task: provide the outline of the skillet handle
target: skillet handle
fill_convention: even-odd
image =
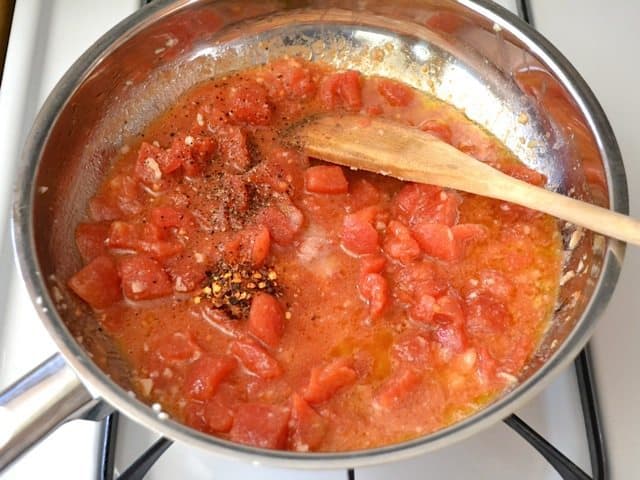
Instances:
[[[67,420],[76,417],[97,402],[66,363],[60,354],[55,354],[49,358],[0,394],[0,473],[26,451]]]

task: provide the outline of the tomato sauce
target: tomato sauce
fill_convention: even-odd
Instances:
[[[509,174],[542,185],[545,177],[521,165],[500,143],[453,108],[394,81],[286,58],[253,70],[214,79],[193,88],[137,138],[131,139],[88,206],[88,220],[76,227],[76,244],[85,266],[68,280],[69,287],[94,309],[99,324],[114,341],[131,369],[135,394],[146,403],[159,403],[172,418],[213,435],[258,447],[304,451],[344,451],[390,444],[438,430],[480,409],[513,385],[545,330],[556,297],[561,263],[560,238],[554,218],[508,203],[428,185],[418,185],[320,162],[282,144],[282,130],[309,115],[333,110],[392,117],[427,131]]]

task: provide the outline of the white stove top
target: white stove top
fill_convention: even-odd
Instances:
[[[100,35],[139,6],[139,0],[84,0],[18,0],[0,96],[0,159],[0,226],[0,303],[4,320],[0,322],[0,390],[56,350],[35,314],[29,298],[17,274],[12,257],[8,225],[12,175],[21,147],[39,106],[64,71]],[[636,24],[640,14],[640,3],[618,1],[605,4],[597,0],[584,0],[578,4],[570,0],[532,2],[534,24],[571,60],[592,87],[608,115],[622,149],[630,187],[632,215],[640,217],[640,201],[633,193],[640,185],[640,136],[637,132],[637,113],[640,109],[640,94],[637,89],[636,49],[640,39]],[[600,322],[592,344],[612,477],[616,479],[640,478],[640,463],[636,457],[640,451],[640,383],[636,374],[640,359],[640,323],[635,317],[640,308],[640,296],[633,291],[640,280],[640,249],[630,246],[614,298]],[[356,471],[356,479],[383,479],[400,475],[402,479],[425,478],[558,479],[558,475],[535,451],[504,424],[497,425],[457,445],[415,459]],[[97,478],[96,463],[100,425],[92,422],[75,421],[63,426],[1,476],[2,480],[41,478],[57,480]],[[587,472],[591,469],[573,368],[568,368],[545,391],[517,413]],[[285,471],[218,460],[175,443],[146,477],[153,480],[175,478],[346,479],[346,471],[312,472]],[[117,467],[125,467],[155,439],[153,434],[124,419],[120,426]],[[497,2],[515,11],[516,0],[503,0]]]

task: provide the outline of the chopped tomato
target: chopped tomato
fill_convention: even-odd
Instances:
[[[343,226],[341,236],[341,241],[344,248],[357,255],[378,253],[379,248],[379,236],[378,232],[372,224],[373,218],[369,216],[370,212],[375,212],[375,210],[367,208],[354,213],[345,215],[343,222]]]
[[[227,101],[230,117],[238,121],[256,125],[266,125],[270,123],[271,117],[271,107],[267,100],[267,93],[265,87],[254,81],[240,81],[230,88]]]
[[[229,435],[231,440],[237,442],[261,448],[276,449],[281,449],[286,446],[290,413],[288,409],[280,406],[251,403],[240,405],[236,412],[234,422]]]
[[[190,292],[201,286],[206,277],[206,272],[207,268],[206,264],[198,262],[195,257],[184,255],[180,255],[169,259],[164,262],[165,268],[171,280],[173,287],[176,292]]]
[[[269,91],[270,95],[277,98],[290,98],[298,100],[305,100],[311,97],[316,91],[316,86],[309,69],[302,66],[298,60],[290,58],[281,61],[277,61],[271,66],[269,74],[265,79],[265,85]]]
[[[458,253],[459,257],[465,257],[470,246],[476,242],[480,242],[484,240],[488,237],[488,229],[484,225],[476,224],[460,224],[452,226],[451,229],[452,233],[456,241],[458,248]]]
[[[409,105],[413,99],[414,93],[408,86],[399,82],[387,79],[379,79],[377,87],[378,92],[382,95],[391,106],[398,107],[405,107]]]
[[[159,164],[164,163],[165,151],[159,147],[146,142],[143,142],[140,146],[134,172],[136,177],[146,184],[149,185],[157,184],[162,178],[162,170]]]
[[[354,210],[356,211],[361,209],[378,203],[380,197],[380,193],[376,187],[370,182],[365,179],[357,179],[349,184],[349,193],[351,204]]]
[[[361,74],[356,71],[345,71],[331,74],[323,78],[320,83],[319,96],[326,109],[334,109],[338,107],[342,107],[352,111],[358,111],[362,107]]]
[[[304,220],[303,214],[288,198],[268,207],[258,215],[258,221],[266,225],[269,230],[270,235],[274,242],[283,245],[289,245],[294,241],[295,237],[302,227]]]
[[[385,278],[378,273],[366,273],[361,278],[358,285],[359,292],[369,306],[369,310],[371,317],[376,318],[382,313],[388,304],[389,300],[389,287]]]
[[[460,249],[450,228],[445,225],[433,223],[420,223],[412,228],[412,232],[420,247],[426,254],[439,259],[447,261],[457,260],[460,255]]]
[[[230,375],[235,368],[237,363],[234,358],[226,356],[203,355],[197,361],[190,365],[185,377],[184,390],[184,394],[192,399],[199,400],[206,400],[212,398],[221,382]]]
[[[413,263],[402,267],[393,280],[394,289],[393,293],[395,298],[399,301],[405,304],[414,304],[416,299],[425,294],[435,297],[442,295],[448,289],[448,283],[440,277],[435,266],[435,262],[431,262],[426,258],[421,261]]]
[[[172,293],[173,289],[171,283],[167,274],[156,260],[143,255],[133,255],[121,258],[118,267],[119,272],[122,279],[122,289],[126,297],[132,300],[146,300],[166,296]]]
[[[202,415],[208,431],[215,432],[225,433],[230,431],[232,427],[234,419],[233,413],[231,409],[217,398],[214,396],[204,404]]]
[[[433,319],[436,305],[437,305],[436,299],[432,296],[428,294],[421,294],[418,299],[417,303],[412,306],[409,313],[412,320],[425,324],[430,324]]]
[[[215,137],[218,143],[221,161],[230,172],[235,173],[242,173],[246,171],[250,165],[251,161],[248,148],[246,134],[240,127],[226,124],[215,128]]]
[[[104,223],[80,223],[76,229],[75,234],[76,245],[83,261],[87,263],[97,257],[107,253],[106,241],[109,230],[109,226]]]
[[[282,373],[282,369],[276,360],[262,347],[256,342],[250,339],[234,341],[231,345],[231,352],[238,358],[245,368],[259,376],[266,379],[278,378]]]
[[[109,234],[107,240],[107,244],[110,248],[125,249],[130,249],[134,250],[139,248],[140,237],[142,236],[143,225],[120,221],[115,221],[110,225]],[[154,240],[160,240],[157,236]]]
[[[360,258],[360,271],[361,275],[372,273],[380,273],[383,271],[386,264],[386,258],[382,255],[374,254],[372,255],[365,255]]]
[[[212,161],[213,157],[217,150],[217,142],[212,137],[199,135],[194,137],[193,143],[191,145],[191,159],[193,162],[186,161],[183,165],[186,174],[192,176],[200,172],[196,170],[192,171],[191,168],[198,168],[194,166],[196,165],[201,168],[202,165]]]
[[[255,236],[254,236],[251,253],[251,262],[253,266],[258,267],[263,265],[270,251],[271,237],[268,228],[262,224],[258,229],[258,230]]]
[[[282,307],[276,298],[269,294],[260,292],[255,295],[252,300],[249,314],[248,325],[248,331],[271,348],[276,348],[284,331],[284,313]]]
[[[122,297],[122,293],[120,285],[120,278],[115,263],[111,257],[102,255],[95,258],[88,264],[70,278],[68,284],[75,293],[92,307],[96,309],[103,309],[119,301]]]
[[[188,211],[167,206],[153,208],[151,211],[151,218],[150,216],[151,223],[160,228],[166,228],[186,226],[193,223],[193,219]]]
[[[380,407],[388,409],[396,407],[404,402],[406,402],[419,385],[421,381],[421,375],[412,369],[405,369],[396,374],[384,383],[380,389],[375,393],[375,403]]]
[[[442,121],[433,119],[431,120],[426,120],[422,122],[418,125],[418,128],[423,131],[430,134],[451,145],[452,139],[452,133],[450,128],[448,124]]]
[[[400,222],[391,220],[387,227],[384,243],[384,249],[387,254],[393,258],[399,260],[403,263],[408,263],[418,258],[421,254],[420,246],[411,234],[410,230]]]
[[[154,349],[155,353],[161,360],[173,365],[181,364],[181,363],[193,361],[200,357],[202,352],[199,346],[193,340],[190,335],[182,332],[177,332],[159,337],[154,343]]]
[[[161,154],[156,157],[154,157],[162,174],[167,175],[176,171],[191,160],[191,150],[190,146],[186,144],[185,137],[179,136],[173,140],[169,148]],[[147,181],[146,183],[151,183]]]
[[[308,168],[305,172],[305,187],[308,192],[328,194],[342,194],[347,193],[349,189],[349,185],[341,167],[333,165],[316,165]]]
[[[321,403],[328,400],[342,388],[355,382],[357,378],[356,372],[352,367],[349,359],[340,358],[323,367],[312,367],[309,382],[303,394],[304,399],[311,404]]]
[[[184,423],[194,429],[201,431],[208,431],[207,427],[206,422],[204,418],[204,403],[197,401],[191,401],[186,404],[183,411],[184,419]]]
[[[149,224],[131,223],[119,221],[115,221],[111,225],[107,241],[108,248],[134,250],[147,253],[156,258],[166,258],[180,253],[184,247],[180,242],[173,240],[165,240],[165,235],[163,230],[159,228],[153,223]]]
[[[326,433],[327,427],[327,421],[308,404],[301,395],[294,393],[292,396],[292,409],[291,413],[292,419],[292,424],[294,429],[291,440],[296,451],[313,451],[319,447]]]
[[[457,222],[458,214],[458,207],[461,201],[459,195],[454,192],[444,190],[440,187],[423,184],[409,184],[402,188],[395,196],[393,200],[392,209],[399,220],[409,226],[413,226],[419,223],[436,223],[451,226]]]

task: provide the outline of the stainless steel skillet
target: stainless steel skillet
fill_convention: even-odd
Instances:
[[[16,190],[14,217],[15,246],[23,276],[40,316],[61,351],[31,378],[0,395],[3,435],[0,439],[0,468],[60,422],[90,409],[96,415],[110,406],[170,438],[237,459],[294,468],[321,468],[352,467],[402,459],[458,441],[505,417],[546,385],[552,375],[570,362],[588,338],[616,283],[625,246],[564,224],[566,255],[562,289],[552,325],[538,350],[511,391],[475,415],[429,436],[382,448],[338,454],[307,454],[259,450],[215,439],[163,418],[127,393],[127,369],[84,310],[66,290],[65,281],[80,263],[73,246],[73,227],[84,214],[83,208],[124,139],[134,134],[192,84],[212,76],[288,54],[400,79],[455,105],[494,134],[528,164],[549,176],[551,188],[627,213],[625,173],[615,139],[601,108],[579,75],[551,45],[512,15],[487,1],[387,1],[196,2],[160,2],[135,13],[108,33],[78,60],[53,91],[39,115],[26,146]],[[110,364],[111,378],[99,367]]]

